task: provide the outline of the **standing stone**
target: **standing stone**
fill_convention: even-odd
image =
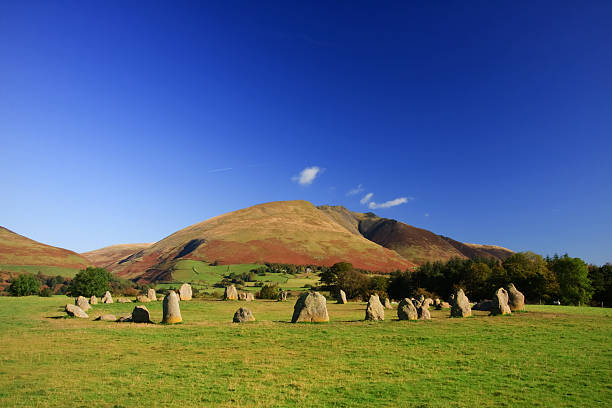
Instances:
[[[329,321],[329,318],[326,306],[326,300],[324,296],[317,292],[311,292],[309,293],[303,293],[298,299],[294,307],[294,312],[292,318],[292,323],[301,322],[325,322]]]
[[[418,320],[418,312],[410,298],[405,298],[400,301],[398,305],[397,312],[399,320]]]
[[[427,320],[431,319],[430,310],[429,312],[429,307],[433,302],[432,298],[427,298],[422,302],[421,306],[417,309],[418,315],[418,319],[421,320]]]
[[[118,320],[117,319],[115,315],[109,314],[104,314],[99,316],[94,320],[99,321],[110,321],[114,322]]]
[[[235,313],[233,317],[233,322],[236,323],[240,323],[256,321],[253,315],[249,309],[244,307],[240,307]]]
[[[451,304],[448,302],[443,301],[443,302],[440,303],[439,308],[438,310],[445,309],[449,309],[451,308]]]
[[[238,300],[238,294],[236,289],[234,285],[233,284],[225,288],[225,290],[223,298],[225,300]]]
[[[384,305],[385,308],[388,309],[392,309],[392,305],[389,299],[390,298],[385,298]]]
[[[279,301],[286,301],[287,299],[287,291],[285,291],[281,289],[280,291],[279,289],[278,300]]]
[[[468,317],[472,315],[471,311],[471,307],[469,301],[467,297],[462,289],[458,289],[455,294],[451,297],[452,301],[451,308],[451,317]]]
[[[508,304],[511,311],[525,311],[524,296],[521,292],[517,290],[513,283],[510,283],[506,288],[508,293],[509,299]]]
[[[384,307],[380,300],[378,295],[371,295],[367,304],[366,311],[365,320],[373,320],[375,321],[380,320],[384,320]]]
[[[90,305],[94,305],[98,304],[98,299],[94,294],[92,297],[91,295],[90,302],[89,300]]]
[[[65,306],[65,310],[68,315],[80,318],[86,318],[90,317],[79,307],[80,306],[68,304]]]
[[[151,299],[147,296],[143,295],[139,295],[136,300],[141,303],[147,303],[151,301]]]
[[[150,301],[157,301],[157,295],[155,289],[151,288],[149,290],[148,288],[147,297],[148,297]]]
[[[180,287],[179,290],[179,294],[181,302],[182,301],[188,301],[192,299],[192,290],[191,286],[187,283],[183,283]]]
[[[341,289],[340,288],[338,295],[338,304],[346,304],[347,302],[346,293]]]
[[[132,321],[135,323],[151,323],[150,318],[150,314],[148,310],[145,306],[137,306],[133,309],[132,314]]]
[[[102,303],[107,304],[112,304],[113,302],[113,300],[110,292],[108,291],[106,291],[106,292],[102,299]]]
[[[245,301],[254,301],[255,299],[254,294],[250,292],[247,292],[246,295]]]
[[[128,299],[129,298],[125,298],[121,297],[123,298],[118,298],[117,301],[119,303],[132,303],[132,300]]]
[[[509,299],[508,292],[503,288],[499,288],[495,293],[493,301],[493,306],[491,310],[491,315],[496,315],[500,314],[502,315],[511,314],[511,310],[508,304],[508,297]]]
[[[238,295],[238,300],[245,301],[246,301],[246,293],[242,292],[239,292]]]
[[[75,305],[79,307],[84,311],[86,312],[87,310],[91,309],[91,307],[88,301],[85,297],[81,296],[78,296],[75,300]]]
[[[439,298],[437,298],[434,300],[434,304],[436,308],[441,304],[441,302]]]
[[[163,318],[162,323],[169,324],[179,323],[182,322],[182,317],[180,312],[179,301],[179,296],[172,290],[163,298]]]

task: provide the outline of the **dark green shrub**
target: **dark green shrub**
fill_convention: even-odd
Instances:
[[[40,291],[39,296],[44,297],[49,297],[53,296],[53,292],[49,287],[45,287]]]
[[[111,288],[109,284],[112,278],[109,272],[102,268],[91,267],[87,267],[87,269],[80,271],[73,279],[69,288],[69,293],[73,296],[81,296],[90,297],[94,295],[100,297]]]
[[[257,298],[262,299],[277,299],[279,291],[278,290],[277,286],[274,284],[264,284],[261,288],[259,292],[257,294]]]
[[[29,274],[22,274],[15,278],[12,282],[8,289],[9,293],[14,296],[26,296],[38,294],[40,290],[40,283],[38,279],[33,275]]]

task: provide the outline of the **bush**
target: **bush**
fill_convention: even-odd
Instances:
[[[9,293],[14,296],[27,296],[31,295],[38,294],[40,290],[40,283],[37,278],[33,275],[29,274],[23,274],[12,280],[11,284],[8,289]]]
[[[96,296],[101,297],[106,291],[110,289],[110,285],[109,284],[112,278],[109,272],[102,268],[91,267],[87,267],[87,269],[81,271],[75,276],[70,285],[69,291],[72,296],[83,296],[87,297]]]
[[[42,297],[49,297],[53,296],[53,292],[49,287],[45,287],[40,291],[39,296]]]
[[[262,299],[276,299],[278,298],[278,294],[279,292],[277,286],[272,284],[266,284],[262,286],[260,290],[257,294],[257,298]]]

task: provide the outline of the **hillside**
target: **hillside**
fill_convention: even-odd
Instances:
[[[202,260],[210,262],[217,261],[224,264],[260,263],[266,262],[304,264],[331,265],[340,261],[349,261],[357,268],[385,272],[413,267],[413,263],[403,258],[398,254],[348,230],[309,202],[303,201],[287,201],[262,204],[218,216],[183,229],[115,264],[110,269],[119,276],[133,278],[144,275],[149,281],[164,275],[178,259]]]
[[[79,254],[65,249],[51,246],[32,240],[0,226],[0,270],[11,272],[29,272],[34,273],[41,272],[47,275],[55,275],[72,276],[81,269],[85,268],[90,262]]]
[[[82,253],[80,255],[84,257],[88,260],[95,266],[102,267],[109,267],[123,259],[131,255],[152,245],[151,243],[136,243],[134,244],[123,244],[113,245],[99,249]]]
[[[320,206],[319,209],[324,212],[332,219],[346,228],[349,232],[360,235],[386,248],[394,250],[404,258],[418,264],[430,261],[444,261],[454,258],[492,257],[498,259],[503,259],[512,254],[513,252],[505,248],[489,245],[468,244],[459,242],[447,237],[440,236],[428,230],[422,229],[391,219],[379,217],[372,213],[362,213],[352,212],[341,206]]]

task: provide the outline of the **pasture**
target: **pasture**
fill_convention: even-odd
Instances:
[[[21,298],[0,297],[0,406],[35,407],[93,406],[98,407],[164,406],[267,407],[307,406],[318,407],[511,407],[520,406],[543,407],[608,407],[612,399],[612,311],[608,309],[544,306],[528,306],[528,312],[490,318],[486,312],[476,312],[473,318],[450,319],[447,311],[432,310],[432,321],[396,321],[396,310],[387,310],[385,322],[363,322],[365,303],[327,304],[331,322],[319,324],[290,324],[295,298],[283,303],[273,301],[231,302],[198,299],[180,304],[184,323],[176,325],[117,323],[91,321],[101,313],[129,314],[135,304],[94,305],[89,320],[64,317],[63,305],[73,300],[59,295],[50,298],[29,297]],[[242,305],[252,309],[257,321],[249,324],[231,324],[234,311]],[[146,303],[155,322],[162,320],[162,302]]]

